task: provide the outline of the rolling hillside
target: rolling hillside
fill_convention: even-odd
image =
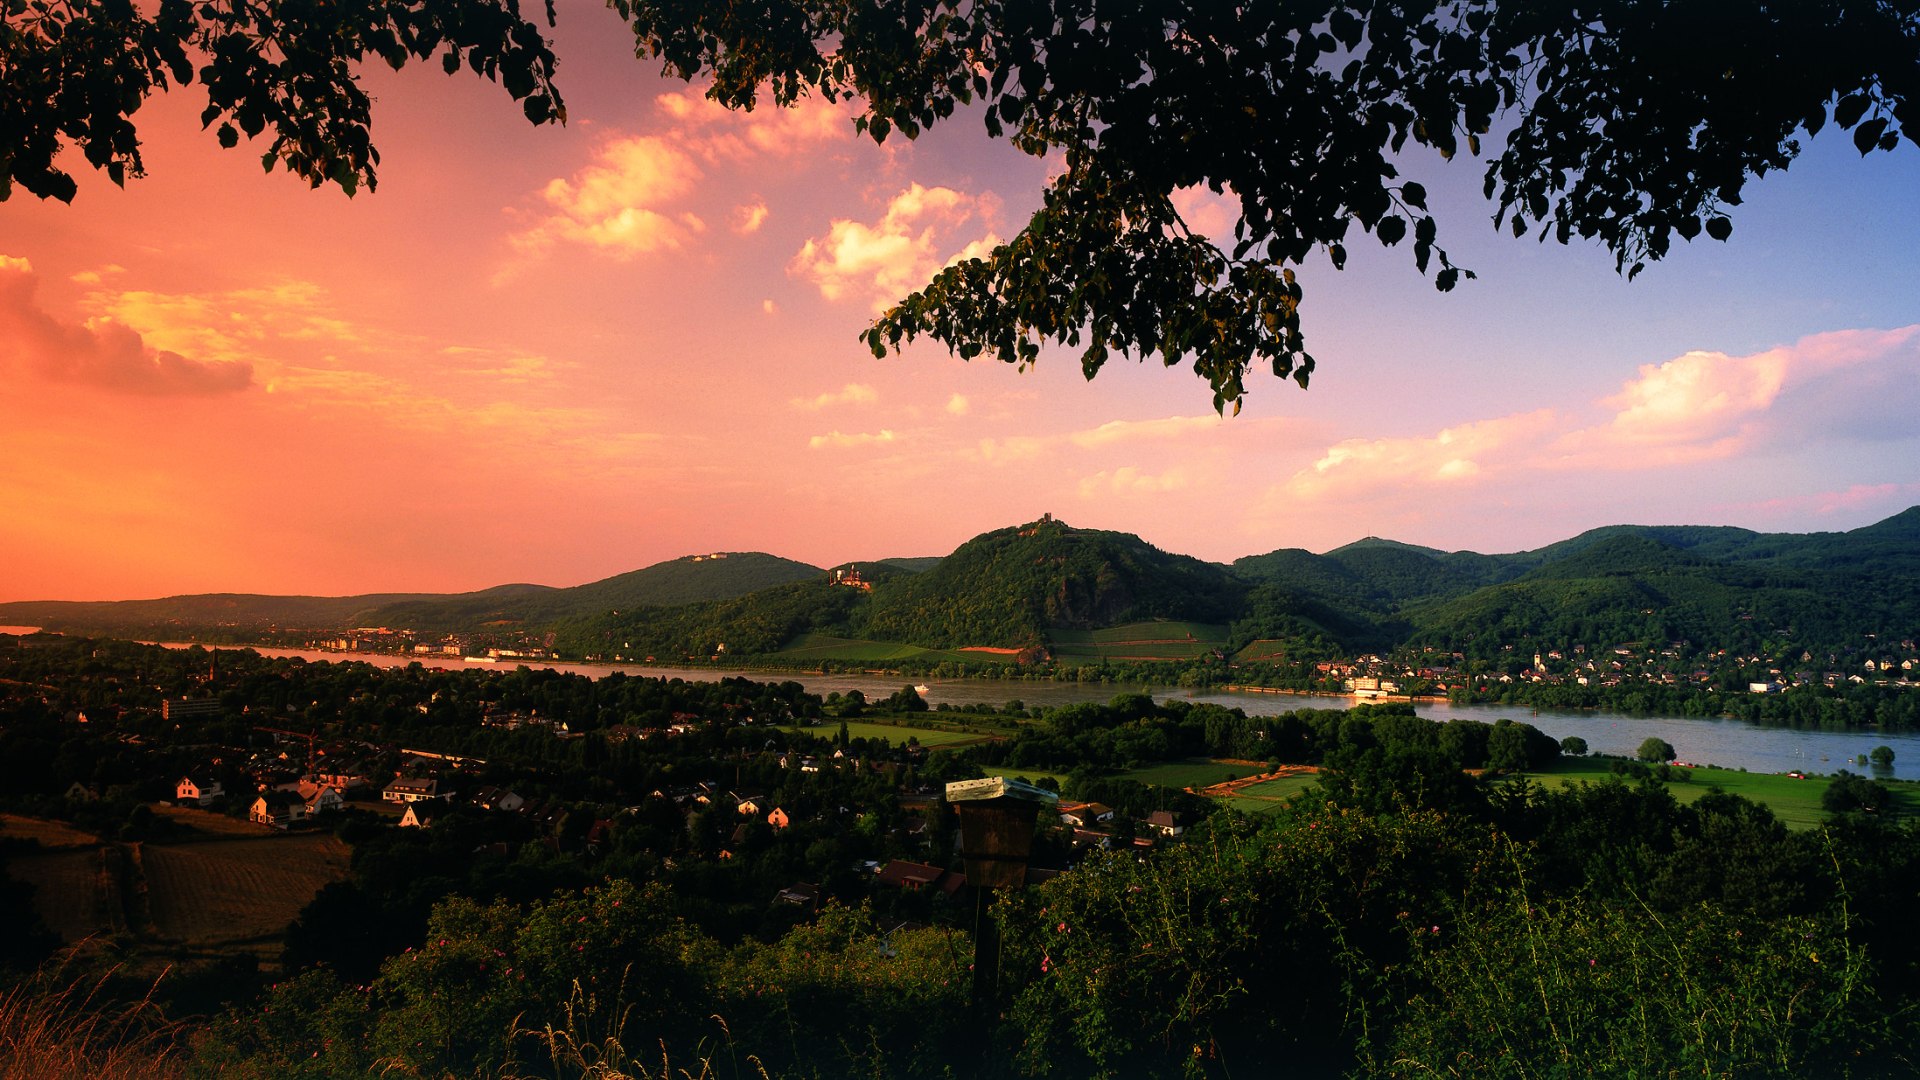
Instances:
[[[1051,518],[981,534],[946,556],[849,563],[827,570],[760,552],[689,556],[573,588],[519,584],[454,595],[392,594],[330,598],[217,594],[113,603],[21,603],[0,605],[0,621],[130,636],[179,635],[233,641],[255,631],[383,625],[432,632],[500,630],[551,635],[565,656],[762,657],[802,647],[854,654],[975,649],[1053,653],[1064,663],[1112,657],[1170,660],[1249,648],[1260,656],[1322,657],[1384,651],[1406,644],[1479,655],[1506,645],[1666,640],[1740,651],[1783,639],[1816,651],[1844,652],[1873,637],[1910,639],[1920,627],[1920,506],[1879,523],[1845,533],[1767,534],[1726,527],[1609,525],[1532,551],[1493,555],[1439,551],[1372,537],[1322,554],[1283,548],[1223,566],[1160,550],[1131,534],[1074,528]]]

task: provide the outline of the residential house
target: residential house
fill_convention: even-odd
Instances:
[[[280,791],[266,791],[256,798],[249,811],[249,820],[271,827],[284,829],[303,820],[306,815],[306,804],[296,792]]]
[[[426,829],[430,827],[433,819],[432,812],[424,808],[423,804],[417,802],[408,805],[397,824],[401,827]]]
[[[938,891],[950,897],[967,884],[964,873],[947,871],[938,867],[896,859],[890,861],[878,871],[877,879],[882,884],[911,891],[918,891],[930,888]]]
[[[1184,833],[1185,827],[1171,811],[1153,811],[1147,818],[1145,823],[1149,829],[1165,837],[1178,837]]]
[[[798,882],[777,892],[772,902],[776,904],[784,903],[813,910],[818,908],[821,890],[820,885]]]
[[[181,778],[176,785],[176,803],[190,803],[204,807],[224,796],[221,781],[196,778],[190,775]]]
[[[485,810],[505,812],[516,812],[526,805],[526,799],[509,789],[492,786],[480,788],[471,801],[475,806]]]
[[[785,810],[777,806],[769,812],[766,819],[768,824],[775,829],[784,829],[791,824],[790,817]]]
[[[344,807],[345,800],[341,792],[333,787],[321,785],[304,798],[305,813],[309,818],[339,811]]]
[[[1060,816],[1063,823],[1079,828],[1086,828],[1099,823],[1111,821],[1114,815],[1113,808],[1097,802],[1089,803],[1067,803],[1059,807]]]
[[[385,801],[396,803],[410,803],[443,798],[436,778],[419,778],[402,776],[397,778],[383,790],[382,796]]]

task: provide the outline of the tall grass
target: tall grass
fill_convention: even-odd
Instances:
[[[533,1046],[535,1060],[517,1061],[503,1070],[499,1080],[709,1080],[743,1076],[771,1080],[759,1060],[749,1054],[743,1061],[732,1053],[731,1033],[721,1017],[711,1017],[719,1026],[721,1038],[717,1048],[730,1051],[724,1059],[712,1051],[713,1044],[704,1039],[694,1053],[692,1063],[675,1067],[664,1042],[653,1048],[630,1050],[627,1044],[632,1008],[627,1002],[628,972],[624,973],[612,995],[605,999],[575,981],[559,1021],[534,1028],[515,1026],[515,1042]]]
[[[65,981],[64,967],[55,965],[37,976],[25,979],[0,992],[0,1080],[175,1080],[186,1075],[178,1044],[179,1027],[165,1018],[150,989],[141,999],[130,1002],[109,1000],[104,991],[114,972],[94,978],[80,977]]]

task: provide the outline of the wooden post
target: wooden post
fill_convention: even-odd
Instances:
[[[967,882],[977,890],[974,935],[973,994],[976,1009],[988,1010],[995,999],[1000,950],[1000,935],[988,912],[991,889],[1023,887],[1038,810],[1058,800],[1053,792],[1001,776],[947,784],[946,796],[960,817],[962,848]]]

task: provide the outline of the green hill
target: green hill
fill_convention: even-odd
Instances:
[[[1030,524],[985,533],[964,544],[923,574],[897,577],[875,585],[866,624],[871,637],[943,648],[975,646],[1018,647],[1046,643],[1050,631],[1093,628],[1158,619],[1224,624],[1239,613],[1248,585],[1217,565],[1161,551],[1132,534],[1076,529],[1049,517]]]
[[[1482,656],[1502,648],[1630,641],[1685,641],[1702,648],[1748,651],[1769,640],[1840,655],[1871,639],[1910,640],[1920,622],[1920,506],[1845,533],[1775,534],[1706,526],[1607,526],[1531,551],[1494,555],[1436,550],[1372,537],[1320,554],[1283,548],[1223,566],[1160,550],[1131,534],[1074,528],[1051,518],[982,534],[947,555],[844,563],[832,572],[758,551],[685,557],[568,589],[518,583],[456,595],[384,594],[336,598],[215,594],[108,603],[33,602],[0,605],[0,621],[129,636],[241,640],[270,631],[333,631],[373,625],[430,632],[548,632],[566,655],[693,657],[767,655],[811,636],[841,649],[886,648],[1052,650],[1064,660],[1114,652],[1099,632],[1132,624],[1192,624],[1206,631],[1134,631],[1122,653],[1154,658],[1219,649],[1300,658],[1387,651],[1403,643]]]
[[[220,593],[187,595],[153,599],[97,602],[37,601],[0,604],[0,623],[44,626],[51,630],[85,631],[132,637],[159,637],[175,631],[216,629],[240,632],[273,629],[334,629],[370,625],[366,615],[384,605],[435,599],[432,594],[375,594],[341,597],[286,596]],[[539,586],[501,586],[502,590],[535,589]]]
[[[761,552],[689,556],[568,589],[517,583],[462,594],[381,594],[332,598],[231,594],[194,595],[155,600],[88,603],[49,602],[0,605],[0,619],[58,629],[144,634],[158,628],[218,627],[245,630],[382,626],[434,632],[462,632],[490,625],[532,626],[603,611],[672,606],[742,596],[768,587],[822,575],[821,569]]]

